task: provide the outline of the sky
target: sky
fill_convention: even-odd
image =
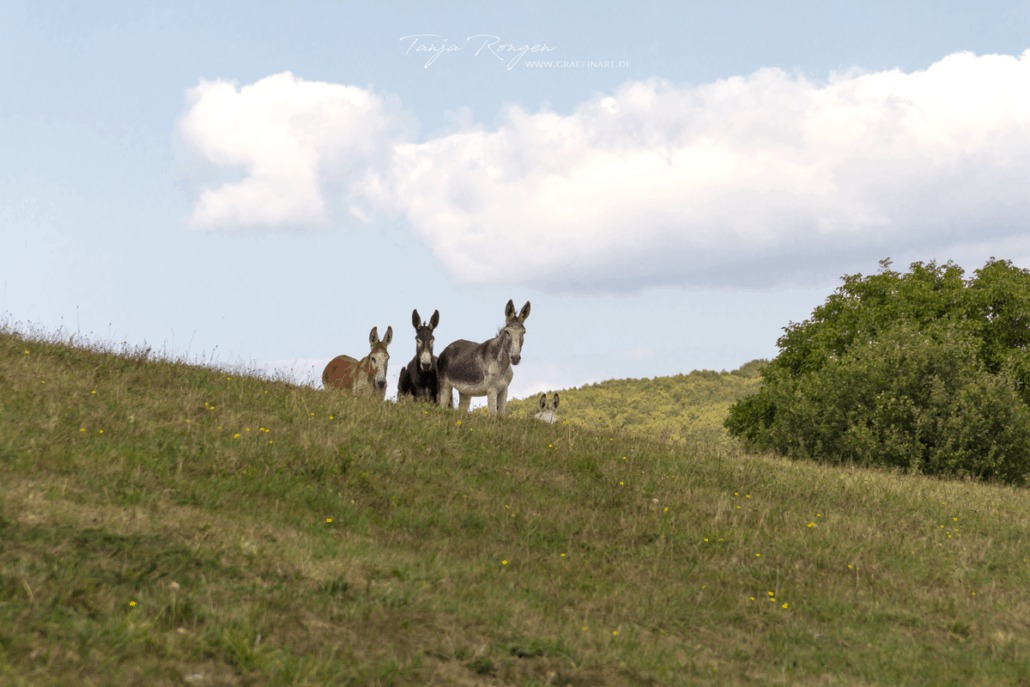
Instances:
[[[806,319],[850,273],[873,274],[884,257],[903,271],[912,261],[953,260],[971,273],[993,256],[1030,268],[1030,4],[1023,2],[650,2],[388,3],[346,2],[61,3],[0,1],[0,319],[219,363],[285,372],[316,385],[325,364],[336,355],[365,356],[371,328],[393,329],[388,394],[394,396],[399,369],[415,355],[412,309],[425,321],[439,309],[436,352],[455,339],[485,341],[503,324],[505,303],[531,304],[522,356],[508,394],[515,399],[610,379],[663,377],[701,369],[732,370],[755,358],[774,358],[783,326]]]

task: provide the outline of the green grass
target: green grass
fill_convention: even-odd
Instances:
[[[760,683],[812,685],[1024,685],[1030,670],[1030,506],[1025,489],[794,462],[726,447],[708,449],[517,418],[497,419],[432,407],[387,403],[178,363],[158,362],[142,351],[87,350],[48,337],[1,334],[0,344],[0,684],[5,685],[477,685],[740,685]]]

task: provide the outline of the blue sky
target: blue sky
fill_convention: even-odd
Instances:
[[[848,272],[875,273],[878,261],[954,260],[971,272],[992,255],[1029,267],[1030,4],[945,2],[483,3],[38,3],[0,2],[0,268],[4,318],[196,355],[217,349],[218,360],[291,368],[303,379],[337,354],[365,355],[370,327],[393,327],[390,393],[400,368],[414,353],[411,310],[442,312],[436,349],[457,338],[485,340],[502,324],[504,303],[532,301],[523,356],[510,391],[516,397],[608,379],[734,368],[756,357],[773,357],[782,326],[807,317]]]

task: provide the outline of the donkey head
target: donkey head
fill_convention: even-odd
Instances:
[[[389,355],[387,351],[387,347],[392,340],[392,326],[388,326],[386,334],[382,341],[378,340],[377,327],[373,327],[370,333],[369,341],[371,346],[371,351],[369,355],[369,365],[375,377],[375,386],[376,390],[384,390],[386,387],[386,378]]]
[[[540,410],[536,413],[534,417],[539,420],[554,424],[557,420],[557,412],[559,401],[559,395],[555,392],[553,400],[553,405],[548,405],[545,393],[541,395],[540,402]]]
[[[421,371],[427,371],[432,367],[433,349],[434,340],[433,332],[439,322],[439,314],[438,309],[434,312],[428,324],[421,321],[416,308],[412,314],[412,323],[416,331],[416,357],[418,360]]]
[[[524,321],[528,318],[530,311],[530,301],[526,303],[517,315],[513,301],[509,300],[505,309],[506,324],[503,331],[510,333],[509,354],[512,365],[518,365],[521,358],[521,349],[523,344],[525,332]]]

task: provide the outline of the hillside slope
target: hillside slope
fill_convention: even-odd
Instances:
[[[590,429],[618,429],[634,435],[685,444],[692,443],[715,446],[727,443],[730,439],[723,424],[732,403],[757,391],[761,383],[760,371],[768,361],[755,360],[731,372],[695,371],[670,377],[612,380],[572,389],[549,390],[548,399],[554,391],[560,392],[559,417],[568,423]],[[530,417],[538,411],[539,396],[508,402],[508,412],[516,417]]]
[[[103,352],[0,333],[0,684],[6,685],[751,685],[756,683],[863,685],[1017,684],[1030,673],[1030,506],[1024,490],[843,467],[834,469],[721,447],[676,444],[516,418],[498,419],[411,404],[396,405],[200,367],[155,361],[144,351]]]

